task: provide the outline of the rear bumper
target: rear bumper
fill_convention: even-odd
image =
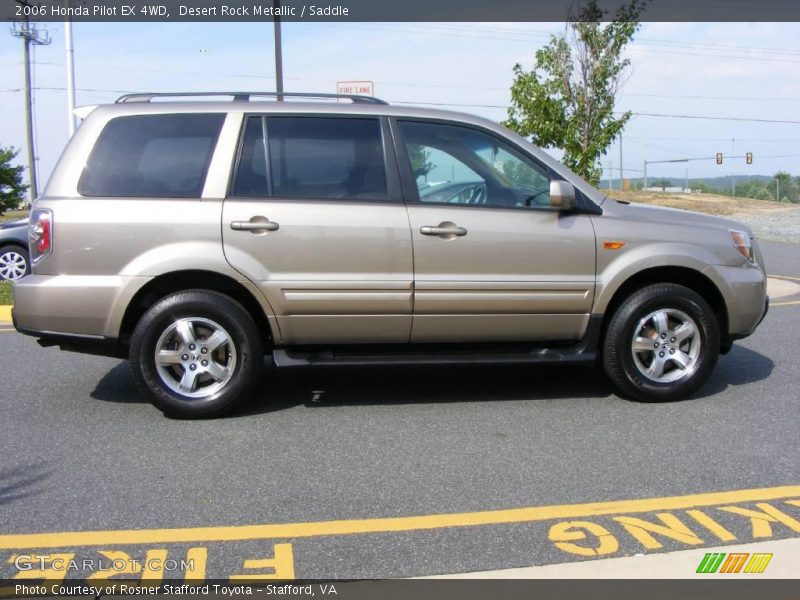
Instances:
[[[116,338],[119,334],[119,327],[129,299],[149,278],[110,276],[53,276],[32,274],[20,280],[13,285],[14,307],[13,314],[16,327],[23,332],[55,332],[59,335],[71,335],[81,338],[85,337]]]
[[[20,326],[17,321],[15,309],[12,307],[12,324],[19,333],[37,338],[37,343],[43,347],[57,346],[63,350],[87,354],[118,358],[127,358],[127,348],[119,343],[117,339],[100,336],[76,334],[31,329]]]

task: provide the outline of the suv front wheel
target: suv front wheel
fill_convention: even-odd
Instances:
[[[609,323],[603,347],[603,360],[605,371],[617,389],[624,395],[640,401],[667,401],[684,399],[699,389],[708,379],[717,361],[720,347],[720,334],[718,322],[710,306],[699,294],[681,285],[665,283],[647,286],[634,293],[619,307]]]
[[[249,313],[237,302],[220,293],[200,290],[191,290],[170,295],[160,300],[143,315],[133,333],[130,346],[130,361],[135,381],[141,394],[168,415],[185,418],[207,417],[220,415],[244,399],[258,381],[263,359],[263,344],[257,327]]]

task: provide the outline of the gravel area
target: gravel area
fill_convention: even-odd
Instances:
[[[755,213],[737,213],[730,215],[732,219],[740,221],[748,225],[759,238],[797,243],[800,243],[800,207],[795,208],[788,208],[784,210]]]

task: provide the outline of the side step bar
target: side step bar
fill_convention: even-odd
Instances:
[[[272,359],[276,367],[325,366],[459,365],[483,364],[592,364],[598,359],[602,319],[601,315],[590,315],[588,326],[583,339],[570,345],[538,346],[531,344],[486,344],[469,346],[456,344],[443,345],[429,344],[398,344],[380,347],[373,346],[321,348],[275,348],[272,353]]]
[[[276,348],[272,353],[274,364],[279,367],[322,366],[381,366],[404,365],[465,365],[474,364],[591,363],[596,360],[598,354],[578,347],[570,347],[561,349],[537,348],[529,351],[510,352],[506,351],[469,353],[463,351],[421,352],[390,352],[369,354],[364,352],[325,350],[313,351],[303,351],[294,349]]]

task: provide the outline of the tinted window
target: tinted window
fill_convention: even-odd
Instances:
[[[247,121],[235,180],[232,192],[234,196],[256,197],[268,195],[268,185],[266,171],[265,144],[261,117],[250,117]]]
[[[383,200],[387,198],[385,166],[380,125],[378,119],[303,117],[269,117],[267,121],[267,131],[272,197],[367,199]]]
[[[106,125],[99,137],[79,181],[78,192],[86,196],[179,197],[200,197],[211,158],[225,115],[221,114],[184,114],[180,115],[146,115],[114,118]]]
[[[424,203],[447,203],[504,207],[550,207],[549,185],[550,177],[548,169],[522,155],[510,145],[495,137],[472,128],[434,123],[401,121],[400,126],[413,176],[417,184],[420,201]]]

